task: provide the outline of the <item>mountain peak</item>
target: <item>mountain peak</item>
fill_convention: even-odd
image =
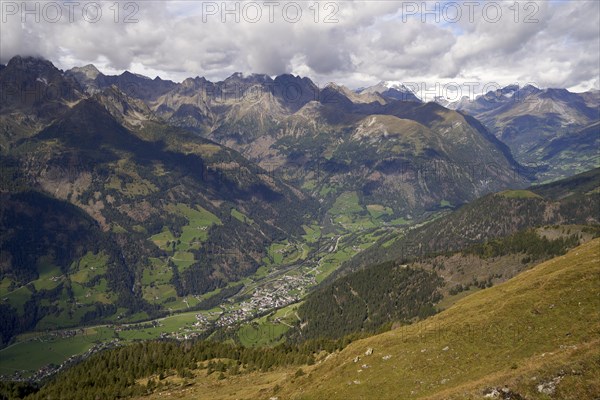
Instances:
[[[119,76],[123,77],[127,77],[131,78],[136,77],[134,78],[139,78],[151,81],[152,79],[146,76],[140,74],[129,72],[131,71],[126,70]]]
[[[188,78],[181,82],[181,86],[185,88],[191,88],[199,86],[201,86],[205,84],[210,82],[203,77],[196,76],[195,78]]]
[[[30,116],[43,119],[53,119],[67,107],[63,102],[71,102],[77,100],[81,95],[81,89],[77,81],[66,75],[49,61],[38,57],[28,57],[14,56],[0,74],[0,88],[12,87],[19,90],[7,90],[2,102],[3,110],[18,109]],[[47,91],[50,86],[53,90]]]
[[[25,70],[29,73],[40,73],[46,71],[60,72],[60,70],[53,65],[49,60],[39,57],[32,56],[28,56],[22,57],[17,55],[10,60],[6,66],[7,69]]]
[[[305,78],[302,78],[298,75],[294,75],[290,73],[285,73],[276,76],[275,80],[280,79],[288,79],[292,80],[303,79]]]
[[[343,90],[343,86],[335,83],[336,82],[330,82],[324,87],[327,88],[328,88],[340,91]]]
[[[542,92],[543,90],[536,87],[536,86],[529,84],[527,84],[519,90],[519,93],[522,95],[526,95],[538,93]]]
[[[93,64],[89,64],[83,67],[74,67],[68,71],[74,74],[81,74],[87,78],[92,80],[97,78],[101,73]]]
[[[307,77],[303,77],[299,75],[295,75],[288,73],[284,74],[282,74],[275,77],[274,81],[277,82],[296,82],[310,85],[314,85],[316,86],[313,81],[309,78]]]
[[[356,97],[356,94],[351,91],[350,89],[343,85],[338,84],[333,82],[329,82],[325,87],[324,90],[334,91],[343,95],[349,99]]]
[[[507,92],[519,90],[519,85],[517,84],[510,84],[501,89],[502,91]]]
[[[382,81],[381,84],[382,84],[389,89],[394,89],[402,91],[411,92],[413,92],[402,83],[398,81]]]
[[[419,98],[412,91],[399,81],[380,81],[379,83],[373,86],[357,90],[358,94],[373,94],[377,93],[386,98],[393,100],[410,101],[417,102],[421,102]]]
[[[245,74],[241,72],[235,72],[230,76],[223,81],[224,83],[237,82],[241,82],[247,84],[257,84],[272,83],[273,79],[269,75],[265,74],[254,73],[250,74]]]

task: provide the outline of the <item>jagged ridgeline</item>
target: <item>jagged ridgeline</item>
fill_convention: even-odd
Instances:
[[[337,337],[352,332],[373,332],[390,320],[406,323],[434,313],[452,289],[437,268],[442,264],[455,275],[461,289],[495,284],[528,267],[537,254],[498,277],[500,261],[491,261],[471,280],[455,274],[455,258],[403,265],[422,254],[453,250],[541,225],[597,223],[597,170],[569,182],[523,190],[535,172],[518,164],[504,144],[471,116],[431,103],[423,104],[402,87],[379,87],[355,92],[333,83],[322,89],[305,77],[235,74],[220,83],[197,77],[178,83],[131,74],[107,77],[91,66],[61,72],[47,61],[29,57],[16,57],[0,70],[0,87],[4,88],[0,113],[0,252],[0,288],[2,295],[2,347],[23,331],[54,331],[65,327],[137,322],[162,317],[169,313],[213,308],[236,296],[225,325],[298,299],[346,260],[359,253],[298,310],[306,323],[303,337]],[[240,317],[237,306],[255,291],[264,301]],[[429,225],[419,224],[491,192],[495,192]],[[368,264],[371,269],[327,287],[337,277]],[[535,231],[513,240],[535,243],[545,233]],[[285,300],[276,298],[277,284],[285,288]],[[346,330],[326,330],[326,319]],[[197,329],[214,329],[214,320]],[[368,274],[378,278],[382,286],[374,285]],[[470,257],[486,259],[474,250]],[[566,234],[559,239],[573,246]],[[302,271],[301,281],[290,275]],[[495,252],[499,243],[488,243]],[[372,250],[364,250],[380,238]],[[545,243],[563,249],[561,243]],[[581,134],[588,137],[593,126]]]
[[[346,213],[347,199],[352,199],[353,218],[369,219],[375,211],[379,224],[425,219],[429,213],[469,201],[482,193],[525,183],[521,170],[501,143],[471,119],[437,105],[393,99],[398,94],[356,93],[335,84],[319,89],[310,79],[287,75],[275,77],[236,74],[222,82],[213,83],[199,77],[178,83],[126,73],[108,78],[91,66],[62,72],[46,60],[15,56],[0,72],[0,84],[5,90],[0,111],[1,189],[5,194],[33,193],[78,208],[90,224],[91,246],[80,244],[75,252],[41,246],[24,258],[14,245],[22,239],[15,230],[4,229],[1,281],[11,319],[24,319],[25,307],[43,290],[54,291],[38,321],[18,326],[39,329],[121,319],[144,319],[205,301],[198,296],[219,289],[234,292],[228,285],[255,273],[274,242],[296,238],[305,233],[302,227],[329,221],[332,214]],[[9,227],[17,206],[11,201],[3,208],[3,227]],[[42,229],[40,235],[27,238],[28,243],[45,243]],[[478,153],[477,161],[465,156]]]
[[[153,80],[130,73],[108,77],[90,66],[66,71],[65,76],[80,84],[87,93],[97,93],[112,87],[141,103],[154,118],[186,129],[239,151],[243,156],[276,173],[306,193],[321,200],[326,210],[344,193],[357,192],[361,207],[371,206],[385,209],[385,221],[425,219],[429,213],[450,205],[457,206],[491,191],[526,185],[525,169],[515,162],[507,148],[474,119],[433,103],[423,104],[406,88],[381,85],[355,92],[333,83],[321,89],[308,78],[290,75],[281,75],[274,78],[261,74],[245,75],[237,73],[220,82],[212,82],[200,77],[190,78],[178,84],[157,78]]]

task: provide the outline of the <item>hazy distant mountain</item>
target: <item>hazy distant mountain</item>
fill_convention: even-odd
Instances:
[[[408,88],[405,85],[398,83],[382,81],[375,85],[370,87],[358,89],[357,92],[361,94],[366,94],[377,93],[387,99],[394,100],[408,101],[421,102],[421,100]]]
[[[89,65],[82,67],[75,67],[65,72],[65,76],[70,77],[77,80],[91,95],[99,90],[115,85],[120,90],[129,96],[141,99],[146,101],[150,100],[154,100],[161,95],[175,88],[177,84],[168,80],[162,80],[159,76],[154,79],[127,71],[117,76],[103,75],[94,65]]]
[[[499,139],[508,145],[519,162],[540,166],[546,171],[540,175],[544,179],[568,176],[600,165],[600,131],[597,123],[600,119],[600,92],[596,90],[583,93],[572,93],[565,89],[539,89],[530,85],[521,88],[511,85],[496,91],[492,91],[471,101],[467,99],[456,103],[439,102],[446,107],[467,112],[483,122]]]
[[[467,96],[463,96],[460,100],[452,101],[445,98],[443,96],[439,96],[434,99],[435,102],[445,107],[446,108],[453,110],[457,110],[464,109],[472,100]]]

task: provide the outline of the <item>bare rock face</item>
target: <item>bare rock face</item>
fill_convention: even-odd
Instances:
[[[555,393],[557,385],[559,384],[563,377],[560,375],[548,381],[540,384],[536,386],[536,388],[539,393],[547,395],[552,395]]]
[[[493,399],[512,400],[524,400],[524,397],[508,388],[509,387],[497,388],[491,387],[493,388],[486,388],[483,392],[485,398]]]

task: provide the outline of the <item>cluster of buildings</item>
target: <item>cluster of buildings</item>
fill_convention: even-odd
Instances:
[[[209,328],[231,326],[244,321],[250,320],[271,311],[299,301],[305,293],[309,287],[317,283],[313,273],[293,274],[284,275],[262,287],[257,288],[248,299],[237,304],[230,301],[220,306],[224,312],[217,312],[199,313],[195,315],[196,322],[191,326],[180,327],[177,331],[161,333],[159,337],[163,339],[189,340],[203,335]],[[95,353],[119,345],[120,340],[116,338],[111,341],[96,344],[83,354],[72,356],[60,365],[48,365],[41,369],[31,376],[25,377],[23,371],[16,372],[11,376],[0,376],[0,380],[27,381],[39,381],[55,374],[67,367],[86,358]],[[163,325],[156,320],[140,324],[108,325],[109,328],[114,328],[116,332],[141,329],[156,328]],[[84,329],[57,331],[36,340],[49,342],[58,338],[72,337],[84,333]]]
[[[309,286],[317,284],[313,275],[285,275],[274,281],[268,286],[257,289],[248,300],[241,302],[238,307],[229,309],[225,306],[225,312],[219,317],[215,323],[216,327],[225,327],[242,321],[251,319],[266,312],[287,306],[300,300],[302,296]]]

